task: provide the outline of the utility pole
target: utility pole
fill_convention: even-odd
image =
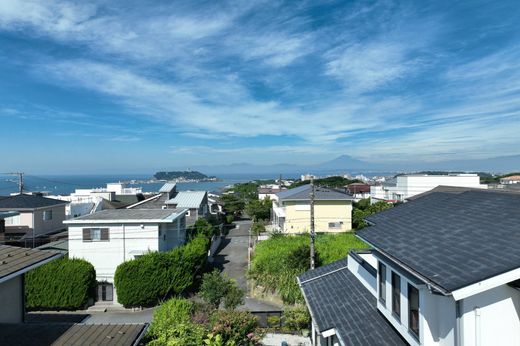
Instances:
[[[282,174],[280,174],[279,177],[279,189],[281,192],[282,188]]]
[[[3,173],[1,174],[10,175],[17,175],[18,177],[19,194],[23,194],[24,188],[24,177],[23,179],[24,173],[20,172],[12,172],[10,173]]]
[[[311,188],[310,197],[310,268],[311,270],[315,269],[315,232],[314,211],[315,189],[314,182],[314,178],[312,175],[310,184]]]

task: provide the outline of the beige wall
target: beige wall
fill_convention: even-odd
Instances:
[[[0,323],[22,323],[24,314],[23,307],[23,295],[22,274],[15,277],[0,284]]]
[[[316,232],[333,233],[348,231],[352,229],[352,205],[350,201],[315,201],[315,228]],[[284,201],[285,211],[285,215],[284,232],[289,233],[306,233],[310,231],[310,206],[308,202]],[[343,222],[340,228],[330,228],[328,224],[332,222]]]
[[[34,227],[36,235],[55,232],[67,228],[62,224],[65,219],[65,206],[64,205],[38,210],[34,211]],[[52,210],[52,220],[43,221],[43,214],[44,210]]]

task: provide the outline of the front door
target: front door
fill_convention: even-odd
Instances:
[[[112,301],[113,299],[113,284],[108,282],[99,282],[98,285],[97,296],[97,300],[100,301]]]

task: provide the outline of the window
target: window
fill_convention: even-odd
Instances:
[[[392,311],[395,317],[396,316],[399,320],[400,318],[401,300],[401,281],[400,277],[397,273],[393,272],[392,273],[391,281],[392,283]]]
[[[43,220],[46,221],[52,220],[52,210],[47,210],[43,211]]]
[[[14,216],[5,218],[5,224],[6,226],[13,225],[20,225],[20,215],[16,215]]]
[[[419,292],[417,288],[409,284],[408,285],[408,302],[409,310],[408,308],[409,328],[410,332],[416,337],[419,338]]]
[[[329,222],[328,225],[329,229],[341,229],[341,228],[343,224],[343,222],[339,221],[341,222]]]
[[[83,242],[109,241],[109,229],[107,228],[86,228],[84,229],[83,230]]]
[[[379,276],[379,299],[383,305],[385,305],[386,299],[386,267],[383,263],[379,262],[379,270],[378,268]]]

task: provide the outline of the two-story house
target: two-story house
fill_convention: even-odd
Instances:
[[[369,226],[358,232],[358,236],[372,246],[372,250],[360,253],[351,252],[347,258],[301,275],[298,279],[313,320],[313,345],[320,345],[506,345],[520,345],[520,194],[486,190],[454,190],[450,192],[432,192],[410,202],[368,217]]]
[[[133,259],[148,252],[159,251],[167,251],[185,243],[186,231],[186,209],[111,209],[65,221],[68,226],[69,258],[82,258],[92,263],[96,271],[98,286],[98,300],[112,302],[116,302],[116,291],[114,287],[114,276],[117,266],[125,261]]]
[[[306,233],[310,232],[310,201],[311,185],[307,184],[296,188],[285,190],[274,195],[272,213],[272,222],[274,229],[284,233],[294,233],[292,234]],[[316,232],[342,232],[351,230],[352,224],[352,204],[353,198],[342,191],[337,190],[324,187],[315,187],[314,208],[315,226]]]
[[[18,214],[4,218],[5,232],[4,236],[6,240],[15,241],[25,237],[31,238],[44,236],[64,230],[63,222],[65,219],[65,207],[69,202],[44,197],[36,194],[19,194],[10,196],[0,197],[0,212],[14,211]]]

